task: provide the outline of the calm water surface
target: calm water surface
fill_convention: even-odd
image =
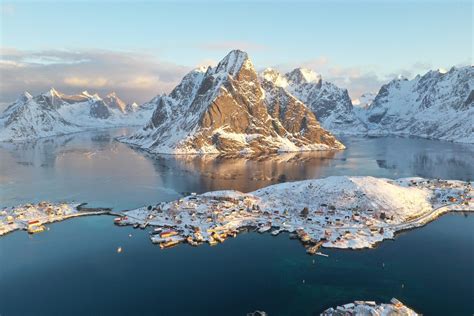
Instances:
[[[149,241],[147,231],[113,226],[111,217],[86,217],[49,225],[49,232],[32,236],[20,231],[0,238],[0,315],[35,314],[120,314],[199,315],[242,315],[256,309],[266,310],[272,315],[314,315],[328,307],[358,299],[386,301],[395,296],[425,315],[471,315],[474,311],[474,216],[454,215],[445,216],[425,227],[405,233],[373,250],[351,251],[325,250],[329,258],[307,256],[300,244],[284,235],[278,237],[248,233],[214,247],[203,246],[194,248],[184,245],[163,251]],[[112,137],[128,131],[117,130],[73,135],[26,144],[4,144],[0,146],[0,207],[45,199],[55,201],[72,200],[122,209],[177,198],[184,192],[202,192],[218,189],[234,189],[249,191],[278,182],[338,175],[367,175],[395,178],[409,176],[433,177],[467,180],[474,178],[474,146],[417,139],[391,138],[342,138],[348,149],[340,152],[283,155],[254,159],[236,158],[151,156],[114,141]],[[115,251],[120,245],[124,250],[120,255]]]

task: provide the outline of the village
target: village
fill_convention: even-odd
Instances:
[[[320,316],[335,316],[358,315],[390,315],[397,316],[395,315],[406,316],[413,316],[420,315],[405,305],[399,300],[395,298],[392,298],[389,303],[378,304],[374,301],[356,301],[339,306],[335,308],[329,308],[322,312]]]
[[[354,249],[369,248],[385,239],[393,238],[397,231],[421,226],[449,211],[474,211],[472,182],[437,180],[430,180],[415,178],[392,180],[367,177],[329,177],[331,178],[285,183],[271,186],[246,194],[235,191],[222,191],[210,192],[200,195],[192,194],[176,201],[160,203],[125,212],[114,220],[116,225],[132,225],[136,228],[153,227],[150,240],[164,248],[169,248],[183,242],[195,246],[205,243],[213,246],[243,231],[254,231],[276,235],[285,232],[292,238],[299,239],[309,254],[323,255],[319,250],[321,246],[329,248],[349,248]]]
[[[269,233],[275,236],[281,233],[288,233],[289,237],[300,240],[309,254],[325,255],[319,251],[321,247],[358,249],[372,247],[383,240],[393,238],[396,232],[421,226],[450,211],[474,211],[472,182],[410,178],[394,180],[366,177],[328,177],[330,178],[281,183],[248,193],[227,190],[210,192],[199,195],[193,193],[176,201],[164,202],[132,210],[113,213],[110,208],[88,208],[83,204],[54,203],[44,202],[0,209],[0,236],[15,230],[24,230],[33,235],[46,230],[45,224],[85,215],[115,214],[114,224],[121,226],[130,225],[136,228],[150,228],[151,241],[166,249],[184,242],[194,247],[204,243],[214,246],[245,231],[255,231],[259,233]]]
[[[34,204],[30,203],[13,207],[4,207],[0,209],[0,237],[16,230],[25,230],[30,234],[40,233],[47,230],[45,224],[52,223],[74,217],[88,215],[97,215],[106,214],[111,211],[111,209],[105,208],[86,208],[85,203],[81,204],[59,203],[53,203],[44,201]]]

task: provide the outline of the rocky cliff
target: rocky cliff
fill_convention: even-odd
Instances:
[[[184,77],[181,83],[167,96],[158,96],[151,102],[157,105],[151,119],[145,127],[130,137],[121,140],[138,146],[152,152],[177,154],[200,153],[243,153],[340,149],[345,148],[332,134],[321,128],[313,113],[300,101],[292,97],[283,90],[266,91],[262,86],[252,63],[245,52],[233,50],[215,67],[195,69]]]

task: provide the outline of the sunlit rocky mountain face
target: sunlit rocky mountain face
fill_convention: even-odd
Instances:
[[[474,66],[454,68],[447,72],[435,70],[410,80],[397,78],[382,86],[377,93],[369,92],[352,102],[347,90],[323,79],[321,75],[308,69],[298,68],[285,74],[269,68],[258,74],[245,51],[233,50],[215,67],[199,68],[188,73],[169,95],[159,95],[142,105],[124,103],[114,92],[102,98],[96,94],[92,95],[85,91],[76,95],[66,95],[53,89],[34,97],[25,92],[0,115],[0,141],[25,140],[71,133],[91,129],[124,126],[143,126],[133,135],[121,140],[152,152],[180,154],[193,153],[243,153],[340,149],[344,147],[334,136],[342,134],[357,135],[390,135],[413,136],[474,144]]]
[[[133,144],[152,152],[180,154],[195,153],[244,153],[340,149],[345,148],[331,133],[321,127],[313,112],[300,100],[286,90],[260,78],[247,54],[238,50],[233,50],[215,67],[195,69],[185,76],[182,81],[170,94],[157,97],[150,102],[157,106],[147,125],[135,134],[121,140]]]

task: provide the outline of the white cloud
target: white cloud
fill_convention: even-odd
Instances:
[[[103,94],[115,91],[127,102],[135,101],[141,103],[149,100],[160,93],[169,92],[191,68],[167,62],[163,62],[152,55],[134,52],[124,52],[101,50],[92,50],[70,51],[66,50],[24,51],[2,47],[0,61],[0,103],[8,103],[14,101],[21,92],[27,90],[34,94],[38,94],[53,87],[66,93],[76,93],[86,89]]]

